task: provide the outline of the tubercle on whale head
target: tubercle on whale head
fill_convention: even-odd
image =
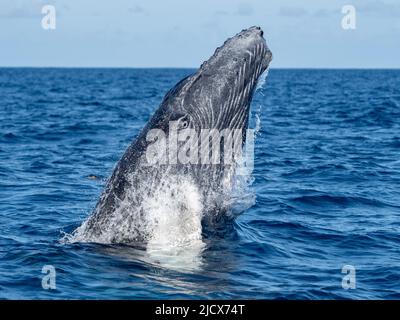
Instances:
[[[216,63],[219,55],[223,54],[223,51],[235,50],[237,52],[231,52],[230,56],[233,60],[237,59],[241,55],[240,48],[244,49],[246,51],[251,51],[254,47],[258,45],[262,47],[263,51],[259,53],[265,53],[264,60],[267,65],[271,62],[273,57],[271,52],[268,47],[264,38],[263,37],[264,33],[262,29],[258,26],[254,26],[247,29],[244,29],[233,37],[226,40],[223,45],[217,48],[212,56],[207,60],[202,63],[199,70],[206,72],[206,69]]]

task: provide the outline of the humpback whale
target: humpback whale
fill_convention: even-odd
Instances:
[[[231,185],[238,163],[236,158],[230,162],[224,162],[227,158],[229,142],[240,140],[240,145],[244,144],[248,127],[250,103],[259,78],[268,67],[273,55],[267,45],[260,27],[250,27],[230,38],[206,61],[202,64],[198,70],[175,85],[165,96],[159,107],[117,163],[91,215],[73,234],[75,241],[110,243],[130,243],[156,241],[162,236],[169,237],[170,241],[185,241],[201,237],[202,224],[210,228],[228,215],[229,207],[224,200],[224,195]],[[212,155],[214,145],[222,148]],[[180,135],[186,132],[185,139],[179,139]],[[216,133],[218,137],[217,143],[213,144]],[[181,239],[177,234],[183,235]]]

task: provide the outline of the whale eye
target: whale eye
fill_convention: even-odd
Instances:
[[[180,130],[185,129],[190,127],[191,122],[191,118],[189,114],[185,113],[185,114],[180,112],[179,113],[175,113],[170,116],[169,121],[173,121],[175,123],[174,125],[176,129]]]
[[[189,124],[187,120],[186,119],[181,122],[181,127],[182,129],[186,129],[187,128]]]
[[[177,120],[178,122],[178,129],[185,129],[189,127],[190,123],[190,118],[188,114],[186,114],[182,116]]]

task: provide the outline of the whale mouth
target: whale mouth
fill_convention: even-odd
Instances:
[[[254,26],[247,29],[242,30],[236,37],[240,38],[245,37],[252,39],[253,45],[249,45],[254,47],[249,50],[254,54],[258,54],[262,57],[261,62],[263,66],[261,73],[266,69],[272,60],[273,56],[271,51],[268,46],[264,37],[264,31],[258,26]]]
[[[272,60],[273,56],[271,51],[268,47],[266,41],[264,37],[264,31],[258,26],[254,26],[247,29],[243,29],[242,31],[232,38],[230,38],[234,40],[236,38],[240,39],[243,37],[253,38],[256,45],[261,45],[265,54],[264,58],[265,62],[269,64]]]

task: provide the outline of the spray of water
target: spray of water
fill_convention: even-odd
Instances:
[[[88,219],[71,234],[65,235],[61,241],[71,243],[77,242],[116,243],[125,243],[134,242],[138,235],[142,235],[147,248],[147,253],[151,261],[172,269],[196,269],[202,265],[201,255],[205,247],[202,237],[202,219],[207,208],[204,204],[202,187],[186,175],[171,174],[167,171],[153,181],[146,181],[131,190],[126,190],[126,196],[110,214],[101,234],[88,233]],[[251,174],[236,174],[250,161],[245,157],[253,157],[252,153],[244,152],[236,168],[226,174],[222,183],[223,189],[223,195],[219,199],[218,205],[225,210],[233,219],[255,203],[255,196],[251,189],[254,178]],[[258,134],[260,127],[260,117],[261,107],[255,113],[254,137]],[[258,82],[257,89],[261,88],[265,82],[268,71],[266,71]],[[247,139],[245,147],[245,151],[250,143],[254,144],[254,140]],[[136,202],[136,206],[131,205]]]

